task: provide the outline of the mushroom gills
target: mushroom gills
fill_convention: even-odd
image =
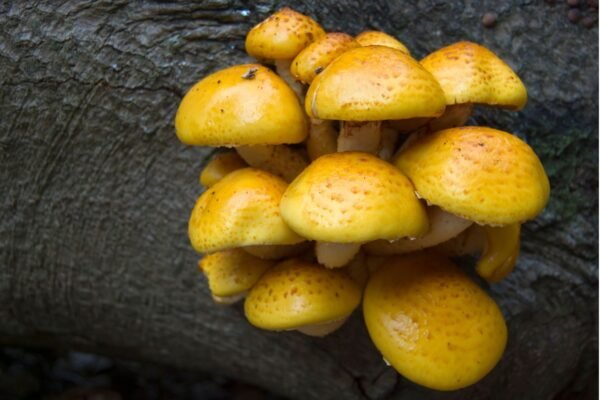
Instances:
[[[217,296],[213,294],[212,297],[215,302],[216,303],[220,305],[231,305],[245,298],[247,294],[247,290],[243,292],[232,296]]]
[[[434,132],[440,130],[451,128],[464,126],[467,121],[472,114],[473,110],[473,103],[465,103],[463,104],[456,104],[447,106],[444,113],[439,117],[432,120],[428,123],[428,132]]]
[[[318,262],[328,268],[335,268],[342,267],[350,263],[359,251],[361,244],[355,243],[342,243],[320,242],[318,240],[315,246],[315,250]]]

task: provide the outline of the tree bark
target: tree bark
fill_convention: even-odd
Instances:
[[[543,215],[524,227],[522,253],[513,275],[489,289],[508,319],[510,334],[506,356],[488,377],[470,388],[450,393],[433,392],[409,383],[386,366],[368,338],[359,310],[341,330],[321,340],[294,333],[261,332],[247,324],[240,307],[215,307],[196,267],[197,258],[188,242],[185,225],[197,195],[201,193],[197,176],[211,149],[185,147],[174,137],[173,116],[183,94],[196,80],[217,69],[251,60],[244,53],[244,36],[251,27],[281,6],[272,1],[212,0],[201,2],[45,1],[0,3],[0,213],[0,343],[80,349],[125,358],[146,360],[192,370],[210,371],[251,382],[292,398],[330,399],[589,398],[597,397],[598,235],[598,29],[569,23],[563,4],[523,1],[488,2],[405,1],[291,1],[285,4],[315,17],[327,29],[356,34],[365,29],[381,29],[400,38],[418,59],[441,46],[460,40],[474,40],[494,50],[518,71],[529,89],[530,102],[521,113],[478,108],[474,121],[521,135],[538,152],[552,180],[552,199]],[[490,10],[498,15],[496,27],[487,30],[480,18]]]

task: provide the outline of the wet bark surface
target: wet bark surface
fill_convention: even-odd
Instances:
[[[402,399],[517,398],[539,399],[596,397],[597,376],[598,254],[598,28],[569,23],[564,2],[520,1],[490,2],[402,1],[291,1],[287,3],[216,0],[194,3],[99,1],[0,2],[0,215],[0,344],[68,348],[236,377],[292,398]],[[552,199],[542,216],[524,227],[522,251],[516,270],[507,280],[488,288],[507,318],[510,334],[506,355],[492,373],[475,386],[453,393],[433,392],[411,384],[385,365],[368,337],[358,310],[341,330],[321,340],[294,333],[268,333],[247,325],[240,307],[223,308],[213,305],[204,281],[196,271],[197,256],[189,246],[185,226],[194,201],[201,192],[197,176],[211,149],[184,147],[174,136],[173,119],[180,98],[195,81],[216,69],[250,60],[242,50],[246,31],[284,4],[316,18],[326,29],[356,34],[365,29],[382,29],[400,38],[417,58],[456,40],[474,40],[492,49],[516,69],[529,89],[530,102],[522,113],[479,108],[474,122],[513,132],[529,142],[541,158],[552,181]],[[496,13],[496,26],[487,29],[480,20],[486,12]]]

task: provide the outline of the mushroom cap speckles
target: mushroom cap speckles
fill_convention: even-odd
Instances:
[[[367,46],[348,50],[333,61],[325,70],[315,77],[308,90],[305,102],[305,109],[308,115],[313,118],[352,121],[371,121],[439,116],[444,112],[446,101],[442,90],[431,74],[407,54],[392,48],[381,46]]]
[[[355,39],[361,46],[369,46],[376,45],[394,48],[403,52],[403,53],[410,54],[410,52],[406,46],[401,42],[392,36],[386,33],[379,31],[365,31],[358,35]]]
[[[254,245],[281,244],[295,244],[305,240],[292,231],[283,221],[280,215],[279,204],[287,185],[282,179],[263,171],[251,168],[245,168],[230,173],[201,195],[197,201],[190,217],[188,228],[189,237],[192,245],[197,252],[208,253],[234,247],[240,247]]]
[[[431,72],[442,88],[446,96],[447,104],[477,103],[517,110],[523,109],[527,100],[527,90],[517,74],[503,61],[487,48],[471,42],[459,42],[438,50],[425,57],[421,62],[424,68]]]
[[[274,60],[279,59],[292,59],[303,49],[309,44],[325,35],[325,32],[319,24],[311,18],[295,11],[289,8],[283,8],[266,19],[251,29],[246,38],[245,46],[248,54],[258,59]]]
[[[385,262],[370,279],[364,295],[363,310],[366,325],[371,338],[386,360],[403,376],[421,385],[438,390],[454,390],[473,384],[486,375],[499,361],[505,349],[507,338],[507,329],[500,310],[493,300],[450,261],[432,253],[416,253],[411,255],[394,257]]]
[[[316,75],[323,71],[334,59],[346,51],[360,45],[349,35],[344,33],[332,32],[312,43],[300,52],[292,62],[290,69],[291,74],[298,80],[304,83],[310,84]]]
[[[550,189],[548,179],[541,163],[534,151],[524,142],[515,136],[505,132],[485,127],[472,126],[448,129],[428,134],[414,140],[397,156],[395,163],[413,182],[420,197],[449,212],[481,224],[504,225],[522,222],[533,218],[541,212],[547,203]]]
[[[425,208],[416,197],[411,182],[394,166],[370,154],[357,152],[345,152],[324,155],[316,160],[291,183],[281,199],[281,214],[288,225],[295,231],[307,238],[320,241],[342,243],[357,243],[381,239],[395,239],[408,236],[416,237],[427,232],[428,224]]]
[[[289,330],[308,325],[325,323],[348,317],[360,303],[361,291],[357,284],[342,271],[333,271],[318,265],[296,259],[292,259],[284,262],[268,270],[250,291],[245,302],[245,314],[251,324],[262,329],[273,330]]]
[[[256,64],[246,64],[231,67],[214,73],[206,77],[192,87],[182,100],[176,115],[175,124],[177,136],[183,143],[191,145],[220,146],[232,146],[262,144],[298,143],[304,140],[308,132],[307,121],[296,95],[282,79],[266,67]]]
[[[203,271],[207,278],[211,292],[214,296],[223,297],[235,296],[248,290],[255,284],[263,273],[276,263],[273,261],[260,259],[251,255],[240,248],[236,248],[210,254],[203,257],[199,262],[199,269]]]

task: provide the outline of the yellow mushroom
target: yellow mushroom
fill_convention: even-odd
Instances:
[[[182,100],[177,113],[175,123],[177,135],[182,142],[189,145],[239,147],[239,154],[249,165],[266,169],[273,173],[291,180],[292,171],[299,172],[308,162],[301,151],[284,146],[271,146],[289,143],[299,143],[305,140],[308,130],[306,118],[297,97],[281,78],[267,68],[257,64],[245,64],[224,69],[207,76],[192,87]]]
[[[246,298],[244,306],[246,317],[251,324],[259,328],[269,330],[297,330],[310,336],[324,336],[339,328],[347,318],[360,303],[361,291],[357,284],[342,271],[332,271],[302,260],[292,259],[279,264],[266,272],[251,290]]]
[[[412,381],[432,389],[441,390],[456,390],[473,384],[488,374],[501,358],[507,342],[507,328],[500,310],[493,300],[450,261],[433,253],[417,253],[411,255],[399,256],[389,259],[374,273],[366,287],[363,303],[363,314],[370,337],[387,362],[402,375]]]
[[[223,152],[214,156],[202,171],[199,180],[200,184],[207,188],[213,185],[229,173],[248,166],[244,160],[235,152]]]
[[[339,267],[348,263],[358,251],[362,243],[379,239],[393,240],[404,237],[417,237],[427,232],[428,224],[425,208],[414,195],[414,188],[408,179],[394,166],[370,154],[357,152],[345,152],[324,155],[316,160],[293,181],[283,195],[280,206],[282,218],[296,232],[308,239],[317,240],[316,251],[319,262],[329,267]]]
[[[355,40],[362,46],[371,46],[375,45],[388,47],[396,49],[406,54],[410,55],[410,52],[406,46],[401,42],[392,36],[384,32],[378,31],[365,31],[356,36]]]
[[[274,61],[278,73],[296,93],[301,100],[304,96],[302,85],[295,81],[290,72],[290,66],[293,59],[307,46],[314,41],[326,35],[321,26],[310,17],[297,12],[289,8],[285,7],[275,13],[251,29],[247,35],[245,43],[246,50],[248,54],[260,60]]]
[[[431,73],[439,83],[445,94],[447,104],[446,113],[441,117],[430,122],[428,129],[434,131],[463,125],[471,114],[474,104],[486,105],[516,110],[520,110],[525,106],[527,99],[527,92],[525,86],[515,72],[508,65],[489,49],[475,43],[463,41],[448,46],[431,53],[420,62],[423,67]]]
[[[213,299],[220,304],[232,304],[244,298],[247,292],[258,280],[266,270],[274,265],[275,261],[264,260],[253,256],[238,248],[213,253],[205,256],[199,261],[198,266],[208,279],[209,286]]]
[[[550,188],[548,179],[541,163],[534,151],[524,142],[515,136],[506,132],[484,127],[461,127],[439,131],[416,138],[400,151],[395,161],[396,166],[408,176],[415,186],[418,196],[448,212],[481,225],[488,225],[494,227],[516,225],[536,217],[543,209],[548,201]],[[483,277],[491,281],[496,281],[510,269],[497,262],[495,268],[477,268]],[[515,241],[514,234],[518,235],[519,229],[512,227],[502,234],[491,233],[501,238],[506,233]],[[518,253],[518,246],[510,247]]]
[[[442,114],[445,108],[445,100],[442,90],[431,74],[407,54],[392,48],[381,46],[367,46],[348,50],[337,58],[321,73],[312,82],[308,90],[305,102],[305,110],[311,118],[342,121],[340,134],[338,140],[338,151],[364,151],[374,154],[378,152],[381,140],[381,120],[404,119],[423,117],[436,117]]]
[[[287,187],[286,183],[278,177],[263,171],[251,168],[245,168],[230,173],[203,193],[197,201],[190,217],[188,228],[189,238],[194,249],[201,253],[209,253],[229,248],[259,245],[286,245],[299,243],[305,240],[290,229],[282,220],[279,209],[280,199]]]

